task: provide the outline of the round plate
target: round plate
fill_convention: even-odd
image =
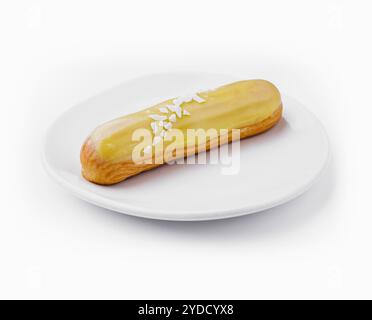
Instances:
[[[304,107],[292,98],[283,97],[284,117],[273,129],[263,134],[241,141],[240,158],[240,168],[236,174],[227,175],[222,171],[226,164],[190,165],[166,165],[134,177],[120,184],[108,187],[95,185],[84,180],[80,173],[81,168],[79,160],[80,148],[86,137],[101,123],[144,108],[166,99],[214,87],[241,79],[228,76],[204,74],[163,74],[143,77],[125,83],[72,108],[61,116],[48,131],[44,147],[43,159],[47,172],[58,182],[80,198],[98,206],[127,214],[154,219],[191,221],[227,218],[256,212],[282,204],[298,196],[307,190],[319,176],[325,167],[329,156],[328,139],[320,122]]]

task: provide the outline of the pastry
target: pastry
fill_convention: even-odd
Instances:
[[[118,183],[130,177],[159,166],[168,161],[177,159],[178,151],[183,151],[182,157],[186,157],[199,152],[201,143],[196,140],[193,146],[188,142],[175,144],[174,133],[183,134],[187,138],[192,129],[214,129],[218,132],[227,132],[228,138],[224,140],[208,138],[204,144],[206,150],[228,142],[234,139],[232,135],[233,129],[240,129],[240,140],[263,132],[271,128],[282,118],[282,105],[280,93],[272,83],[264,80],[246,80],[225,85],[213,90],[199,92],[188,96],[168,100],[151,107],[104,124],[95,129],[85,142],[81,150],[82,176],[90,182],[102,185],[110,185]],[[135,132],[142,129],[149,132],[146,143],[145,135],[142,143],[136,136]],[[137,152],[142,161],[134,160],[134,153]],[[160,157],[162,161],[154,161]]]

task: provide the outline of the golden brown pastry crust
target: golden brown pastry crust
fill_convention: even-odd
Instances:
[[[162,164],[137,164],[130,162],[122,162],[114,163],[106,161],[100,158],[96,151],[95,146],[89,138],[84,144],[82,148],[80,157],[82,166],[82,174],[85,179],[96,184],[103,185],[112,185],[121,182],[130,177],[145,171],[153,169],[161,165]],[[262,121],[247,127],[240,128],[240,138],[243,139],[262,133],[268,130],[278,123],[282,116],[283,108],[281,104],[274,113],[269,117]],[[209,150],[209,146],[206,146],[207,150]],[[231,136],[228,141],[231,142]]]

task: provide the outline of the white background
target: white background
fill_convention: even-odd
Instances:
[[[0,131],[1,135],[0,234],[0,298],[210,298],[371,298],[372,270],[371,141],[372,94],[371,1],[246,1],[192,1],[107,1],[19,1],[1,0],[0,5]],[[320,181],[305,195],[285,205],[265,212],[231,220],[200,223],[168,223],[133,218],[95,207],[76,199],[58,186],[44,173],[40,159],[42,140],[48,126],[65,110],[79,102],[134,77],[151,73],[183,71],[226,73],[248,78],[264,78],[272,81],[285,93],[301,101],[322,121],[329,135],[332,148],[332,164]]]

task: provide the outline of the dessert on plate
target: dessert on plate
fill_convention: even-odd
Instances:
[[[279,90],[271,83],[264,80],[244,80],[225,85],[213,90],[203,91],[182,97],[167,100],[144,110],[115,119],[96,128],[82,146],[81,153],[82,174],[84,178],[91,182],[102,185],[110,185],[118,183],[130,177],[162,165],[168,162],[193,155],[203,150],[208,150],[237,139],[243,139],[269,130],[281,119],[283,107]],[[201,130],[207,131],[206,139],[195,139],[195,133]],[[192,134],[194,139],[189,139]]]

